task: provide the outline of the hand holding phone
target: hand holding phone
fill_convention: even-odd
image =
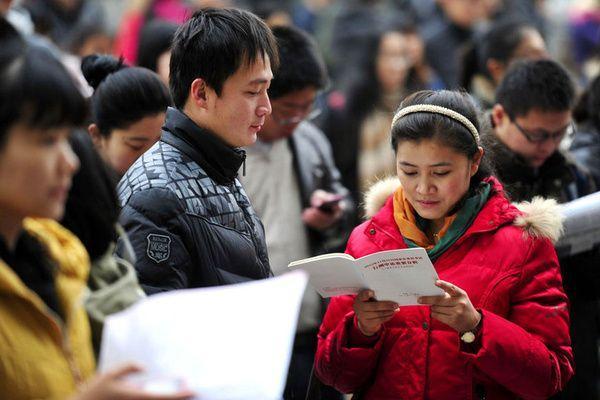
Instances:
[[[340,195],[336,195],[327,200],[322,202],[317,208],[321,211],[327,213],[331,213],[335,210],[334,209],[340,202],[343,198],[344,197]]]

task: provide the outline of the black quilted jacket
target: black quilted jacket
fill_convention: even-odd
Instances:
[[[214,135],[199,127],[179,110],[169,108],[161,139],[134,163],[119,183],[117,191],[122,209],[119,221],[128,234],[136,255],[135,265],[141,285],[148,294],[175,289],[229,284],[272,276],[269,265],[264,236],[264,230],[236,176],[246,154],[242,150],[229,147]]]

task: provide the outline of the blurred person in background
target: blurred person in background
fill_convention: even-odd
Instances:
[[[460,82],[460,60],[465,47],[472,39],[478,25],[488,19],[495,10],[487,4],[487,0],[437,0],[437,11],[434,15],[424,26],[421,31],[426,43],[426,58],[448,88],[457,88]]]
[[[140,156],[160,139],[162,127],[164,123],[167,107],[171,106],[171,98],[168,89],[157,74],[145,68],[124,66],[123,61],[108,55],[91,55],[83,59],[82,66],[83,74],[94,90],[91,100],[92,123],[87,127],[95,145],[105,161],[109,164],[120,178],[134,162]]]
[[[79,161],[72,151],[68,139],[73,128],[83,123],[87,110],[85,101],[61,63],[47,50],[26,44],[4,19],[0,19],[0,96],[3,105],[0,109],[0,221],[0,335],[0,392],[6,399],[17,400],[35,398],[85,400],[132,399],[149,400],[173,400],[190,398],[193,394],[187,391],[163,396],[151,395],[126,382],[127,375],[140,371],[139,367],[128,365],[92,378],[95,367],[88,320],[82,301],[89,269],[89,258],[80,241],[55,221],[63,216],[72,177],[79,165]]]
[[[105,21],[104,16],[104,12],[99,2],[90,0],[23,0],[21,4],[24,8],[28,10],[34,23],[36,32],[48,37],[58,46],[64,50],[68,50],[69,44],[73,41],[73,37],[76,32],[84,26],[104,26]]]
[[[112,38],[103,25],[95,24],[91,24],[89,25],[80,25],[74,30],[70,41],[67,47],[69,53],[81,59],[92,54],[110,54],[112,51]]]
[[[115,37],[115,44],[114,53],[124,58],[127,63],[136,65],[138,61],[138,51],[141,34],[146,24],[154,20],[166,21],[180,24],[185,21],[193,14],[194,10],[206,7],[224,7],[229,6],[231,2],[226,0],[128,0],[126,9],[123,15]]]
[[[168,86],[169,80],[169,66],[171,55],[171,46],[174,35],[179,25],[173,22],[158,20],[154,20],[145,25],[142,30],[138,50],[138,56],[137,65],[155,72],[159,75],[164,84]]]
[[[559,148],[560,142],[575,133],[572,117],[572,111],[575,100],[574,84],[566,70],[559,64],[550,60],[527,61],[523,60],[515,63],[509,69],[496,91],[496,102],[491,112],[492,130],[484,138],[492,153],[498,176],[513,201],[531,201],[536,195],[554,199],[562,204],[595,192],[596,188],[591,174],[574,160],[572,156]],[[598,395],[597,380],[600,373],[598,362],[598,338],[600,330],[598,300],[600,293],[600,247],[571,256],[559,254],[559,258],[564,288],[569,298],[571,323],[570,329],[576,369],[574,377],[556,399],[596,399]]]
[[[520,20],[509,19],[496,22],[490,26],[489,30],[478,38],[474,38],[473,42],[463,60],[462,69],[461,86],[475,96],[484,110],[490,108],[494,105],[496,87],[500,82],[512,62],[519,59],[542,59],[548,57],[544,39],[534,26],[527,22]]]
[[[314,43],[308,35],[298,29],[289,27],[274,27],[273,32],[278,44],[281,65],[268,90],[273,112],[266,118],[255,144],[246,148],[246,174],[239,178],[264,226],[271,267],[275,275],[285,273],[290,262],[328,252],[342,251],[350,229],[348,222],[352,207],[347,190],[341,185],[339,172],[335,166],[329,142],[323,133],[307,119],[315,112],[314,106],[318,91],[326,86],[328,79],[324,63]],[[305,399],[309,384],[316,347],[317,332],[324,306],[318,294],[308,287],[303,299],[284,399]]]
[[[321,121],[321,127],[330,140],[336,165],[340,171],[343,183],[355,200],[361,198],[360,192],[364,191],[375,178],[394,174],[394,155],[388,144],[389,126],[394,112],[404,97],[414,91],[428,87],[428,83],[420,81],[418,74],[412,65],[413,57],[410,46],[410,38],[414,33],[411,27],[406,30],[404,25],[397,26],[393,25],[382,29],[378,34],[371,37],[367,46],[368,52],[362,55],[361,73],[356,74],[345,93],[333,92],[328,96],[328,107]]]
[[[595,179],[596,187],[600,189],[600,75],[591,81],[587,88],[580,98],[576,107],[573,113],[573,117],[577,124],[577,132],[571,144],[570,151],[576,160],[588,169]]]

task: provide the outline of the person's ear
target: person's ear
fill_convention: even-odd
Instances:
[[[492,120],[493,124],[493,127],[496,128],[501,127],[504,123],[508,116],[506,112],[501,104],[496,103],[493,107],[491,113]]]
[[[98,149],[102,148],[103,143],[102,140],[103,138],[98,127],[95,123],[93,123],[88,126],[88,132],[93,142],[95,147]]]
[[[485,153],[484,149],[480,146],[479,146],[477,151],[473,158],[470,169],[470,175],[471,177],[475,175],[476,174],[478,170],[482,160]]]
[[[506,71],[505,64],[495,59],[489,59],[486,64],[487,69],[495,84],[498,85],[501,81]]]
[[[190,86],[189,98],[193,104],[197,107],[204,109],[208,109],[211,94],[211,90],[206,81],[201,78],[196,78]]]

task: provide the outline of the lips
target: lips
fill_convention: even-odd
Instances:
[[[421,206],[426,207],[433,207],[439,204],[440,202],[441,201],[425,200],[419,200],[417,201]]]

